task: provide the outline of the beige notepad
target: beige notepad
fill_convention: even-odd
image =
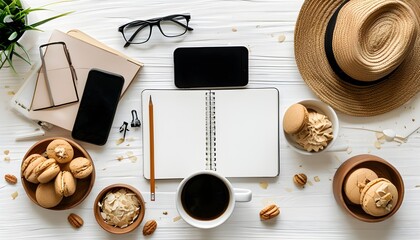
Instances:
[[[154,149],[155,179],[183,178],[196,171],[207,169],[214,170],[226,177],[273,177],[279,175],[279,99],[278,90],[274,88],[257,89],[202,90],[143,90],[142,95],[142,101],[144,168],[143,174],[146,179],[150,179],[150,153],[148,109],[149,97],[152,96],[154,113]]]
[[[56,30],[52,34],[49,42],[54,42],[61,41],[65,42],[71,57],[77,76],[76,88],[80,98],[82,95],[89,71],[93,68],[101,69],[106,71],[115,73],[123,76],[125,80],[122,92],[123,95],[143,65],[143,64],[127,57],[108,47],[87,35],[77,30],[73,30],[68,33],[64,33]],[[31,106],[35,90],[36,89],[38,96],[43,96],[43,93],[47,94],[46,88],[37,86],[37,82],[45,82],[43,78],[43,73],[39,74],[39,65],[38,71],[28,77],[24,84],[12,100],[12,106],[25,116],[31,119],[47,122],[65,129],[71,131],[77,114],[79,103],[72,104],[59,107],[42,110],[34,111]],[[53,58],[54,53],[50,53],[48,57]],[[56,59],[63,59],[58,56]],[[27,101],[30,97],[31,101]]]

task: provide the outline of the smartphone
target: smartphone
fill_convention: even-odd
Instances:
[[[226,47],[185,47],[177,48],[174,52],[174,80],[176,87],[180,88],[221,87],[235,87],[246,86],[248,83],[248,51],[246,47],[240,46],[230,46]]]
[[[124,79],[122,76],[112,73],[97,69],[93,69],[89,71],[86,83],[80,103],[78,111],[72,131],[72,138],[98,145],[104,145],[107,141],[114,117],[123,87]]]

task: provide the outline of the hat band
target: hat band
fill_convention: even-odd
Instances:
[[[336,25],[337,17],[340,11],[345,4],[349,2],[349,0],[344,0],[342,4],[337,8],[329,21],[326,29],[324,43],[324,47],[329,64],[336,75],[342,80],[353,85],[362,86],[369,86],[375,84],[384,80],[388,78],[395,70],[383,77],[377,80],[373,81],[361,81],[353,78],[346,74],[340,67],[337,62],[336,58],[335,58],[332,44],[334,31]]]

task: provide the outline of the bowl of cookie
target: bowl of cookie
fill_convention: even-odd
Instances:
[[[344,211],[356,219],[366,222],[380,222],[388,219],[396,213],[402,204],[404,196],[404,182],[398,170],[391,164],[387,161],[377,156],[369,154],[361,154],[350,158],[341,164],[334,175],[333,182],[333,193],[338,205],[342,207]]]
[[[320,100],[312,99],[308,99],[293,104],[288,107],[284,114],[283,121],[283,133],[290,147],[297,152],[306,155],[311,155],[325,152],[332,147],[339,134],[339,121],[336,112],[328,105]]]
[[[23,158],[21,166],[21,181],[27,195],[33,202],[41,207],[54,210],[64,210],[72,208],[81,203],[89,194],[93,186],[95,179],[95,169],[92,159],[86,150],[77,143],[72,140],[65,138],[56,137],[44,139],[34,144],[26,153]]]

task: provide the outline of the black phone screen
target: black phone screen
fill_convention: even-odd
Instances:
[[[177,48],[174,52],[174,73],[175,85],[180,88],[207,87],[229,87],[244,86],[248,84],[248,51],[246,47],[240,46],[231,46],[227,47],[189,47]]]
[[[124,82],[124,78],[122,76],[96,69],[92,69],[89,73],[73,128],[72,133],[72,138],[99,145],[104,145],[106,142],[110,131],[122,90]]]

